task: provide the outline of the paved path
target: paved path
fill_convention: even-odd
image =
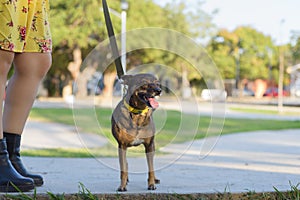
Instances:
[[[199,140],[179,145],[168,145],[162,150],[170,154],[155,157],[156,175],[162,181],[155,193],[203,193],[226,192],[274,191],[273,186],[283,191],[290,189],[289,181],[295,185],[300,182],[300,130],[283,130],[279,131],[264,131],[227,135],[217,138],[210,138],[206,140]],[[37,193],[46,193],[47,191],[55,193],[77,193],[79,182],[83,183],[92,193],[114,193],[119,184],[118,158],[87,158],[83,159],[73,158],[42,158],[24,157],[24,162],[31,171],[42,174],[46,180],[44,186],[37,188]],[[50,123],[29,121],[26,127],[21,148],[37,148],[46,147],[50,148],[63,147],[92,147],[104,145],[107,140],[98,136],[90,135],[82,142],[74,127]],[[130,182],[128,186],[128,193],[147,193],[146,186],[147,173],[146,161],[144,157],[138,158],[129,158]],[[295,116],[289,120],[294,120],[300,118]],[[237,116],[232,112],[231,114]]]
[[[283,131],[265,131],[228,135],[218,138],[215,148],[208,153],[206,157],[202,158],[200,154],[205,140],[200,140],[194,141],[191,145],[187,143],[182,145],[170,145],[163,150],[172,154],[155,157],[156,173],[157,177],[162,181],[155,192],[160,193],[203,193],[224,192],[225,190],[229,192],[243,192],[254,191],[258,192],[267,191],[274,191],[273,186],[284,191],[290,189],[289,182],[296,185],[300,180],[300,130],[287,130]],[[45,185],[36,189],[38,193],[45,193],[48,191],[55,193],[77,193],[79,182],[83,183],[92,193],[114,193],[119,184],[118,158],[89,158],[83,159],[71,158],[67,159],[63,158],[39,158],[25,157],[24,161],[31,171],[43,174],[45,181]],[[128,192],[135,193],[147,193],[146,186],[147,175],[145,158],[129,158],[130,181],[128,188]],[[205,142],[214,144],[216,138],[210,138]]]
[[[84,148],[85,146],[89,148],[93,148],[103,146],[108,141],[104,138],[94,134],[84,133],[84,142],[82,137],[78,134],[75,126],[70,126],[57,123],[53,123],[36,121],[29,120],[26,125],[23,135],[22,140],[22,149],[30,149],[53,148]]]

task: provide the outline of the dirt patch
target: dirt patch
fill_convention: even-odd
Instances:
[[[40,200],[60,199],[61,200],[122,200],[165,200],[163,199],[170,200],[178,200],[176,199],[183,200],[222,200],[270,200],[277,199],[275,200],[288,199],[294,199],[289,192],[277,193],[279,192],[259,193],[250,192],[248,193],[243,193],[235,194],[227,193],[205,194],[122,194],[90,194],[92,193],[86,194],[48,194],[26,195],[0,195],[0,199],[7,200],[15,199]]]

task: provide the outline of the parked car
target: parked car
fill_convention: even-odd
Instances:
[[[272,88],[268,88],[264,94],[263,96],[270,97],[278,97],[279,91],[278,93],[278,88],[276,87],[270,87]],[[288,96],[289,94],[287,91],[283,90],[283,96]]]
[[[219,100],[224,101],[226,99],[227,95],[226,91],[225,90],[215,89],[203,89],[201,94],[201,98],[204,100],[208,101],[209,100]]]

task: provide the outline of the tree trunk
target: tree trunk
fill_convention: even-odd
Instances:
[[[73,50],[73,61],[69,63],[68,67],[68,71],[69,70],[71,74],[73,79],[76,80],[78,77],[80,73],[80,67],[82,62],[82,58],[81,49],[77,47]]]
[[[192,94],[190,84],[188,78],[188,72],[185,65],[183,64],[181,65],[182,69],[182,96],[185,100],[186,99],[191,97],[191,92]]]
[[[108,72],[107,70],[104,74],[104,84],[103,97],[106,98],[112,98],[113,94],[114,83],[116,79],[116,71]]]
[[[81,49],[77,47],[73,50],[73,61],[69,63],[67,69],[70,71],[73,81],[77,81],[76,80],[80,74],[80,69],[82,61],[82,58]],[[68,85],[65,87],[69,87],[73,88],[73,85]],[[72,84],[72,82],[68,83],[71,84]]]
[[[77,90],[76,97],[81,98],[87,97],[88,93],[87,92],[87,85],[88,81],[96,71],[97,64],[96,62],[92,64],[94,65],[88,66],[87,66],[79,75],[76,81],[77,86]],[[92,88],[95,89],[97,88]]]

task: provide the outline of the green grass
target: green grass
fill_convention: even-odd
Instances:
[[[248,108],[237,108],[231,107],[230,110],[241,112],[252,113],[263,114],[274,115],[279,114],[278,111],[279,110],[267,110]],[[283,115],[293,115],[291,116],[299,115],[299,112],[296,112],[286,111],[280,114]]]
[[[144,200],[145,199],[170,199],[168,200],[187,199],[218,200],[269,200],[273,199],[280,200],[300,200],[300,192],[298,188],[299,187],[299,183],[296,185],[292,185],[290,182],[291,189],[284,191],[280,191],[274,187],[274,191],[269,192],[257,193],[255,191],[251,191],[244,193],[236,193],[236,194],[228,192],[226,187],[224,192],[218,193],[203,194],[199,193],[189,194],[165,193],[166,194],[160,193],[132,194],[128,193],[124,194],[117,193],[105,194],[94,194],[81,183],[79,183],[78,192],[74,194],[55,194],[51,192],[47,192],[47,194],[38,194],[35,188],[33,194],[27,194],[20,191],[16,194],[0,194],[0,199],[7,200],[21,200],[19,199],[26,200],[46,199],[61,200],[96,200],[109,199],[113,200],[126,199]]]
[[[276,192],[278,196],[278,199],[287,199],[300,200],[300,192],[298,188],[300,184],[300,183],[299,183],[295,185],[293,185],[290,181],[289,183],[291,188],[292,189],[286,192],[279,191],[276,187],[273,187]]]
[[[89,151],[82,149],[53,149],[33,150],[23,151],[23,155],[34,156],[43,156],[76,157],[91,157],[91,154],[95,156],[117,156],[116,142],[111,133],[110,126],[111,126],[110,119],[112,114],[112,110],[106,108],[86,109],[79,109],[73,110],[65,108],[33,108],[30,114],[30,119],[43,121],[56,122],[71,125],[77,124],[76,125],[79,131],[98,134],[108,138],[109,141],[107,145],[99,149],[89,149]],[[159,154],[159,148],[171,143],[180,143],[206,137],[221,134],[213,128],[212,126],[208,135],[206,135],[211,122],[211,117],[198,116],[190,114],[183,114],[177,111],[168,110],[168,111],[157,110],[154,115],[157,130],[156,139],[156,146]],[[222,134],[226,134],[262,130],[274,130],[300,128],[300,124],[299,121],[266,120],[258,119],[228,119],[227,117],[222,130]],[[139,147],[130,149],[129,155],[134,155],[143,151],[143,147]],[[220,125],[222,125],[222,119],[214,119]]]

